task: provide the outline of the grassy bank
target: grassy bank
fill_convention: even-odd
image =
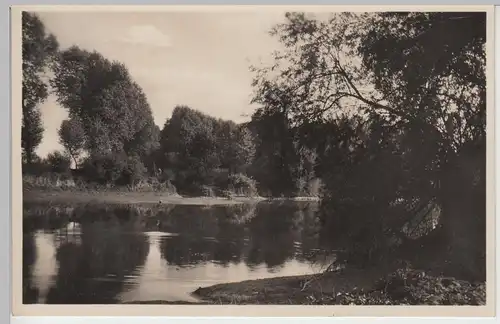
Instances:
[[[199,297],[205,302],[216,304],[264,304],[337,305],[484,305],[486,301],[485,283],[472,283],[452,278],[431,276],[422,271],[400,269],[384,274],[385,269],[358,270],[352,269],[342,273],[329,273],[321,275],[298,276],[256,280],[233,283],[221,284],[195,290],[194,295]]]
[[[141,182],[133,186],[122,186],[122,187],[91,184],[61,178],[57,175],[50,177],[48,176],[40,177],[25,175],[23,178],[23,200],[30,203],[41,202],[64,203],[91,203],[95,202],[99,203],[118,204],[157,204],[160,202],[166,204],[201,205],[227,205],[265,201],[319,201],[319,197],[262,197],[255,195],[240,195],[228,192],[226,196],[220,197],[215,195],[199,196],[182,196],[178,194],[176,188],[169,183]]]
[[[113,204],[156,204],[160,203],[165,204],[196,205],[226,205],[267,201],[283,200],[298,201],[317,201],[320,199],[313,197],[271,198],[259,197],[240,197],[238,196],[229,198],[223,197],[184,197],[179,195],[159,192],[145,192],[107,191],[98,192],[90,191],[60,191],[38,190],[23,191],[23,201],[32,203],[41,202],[64,203],[74,202],[75,203],[91,203],[95,202]]]
[[[229,199],[220,197],[184,197],[179,195],[159,192],[137,192],[115,191],[103,191],[99,192],[87,191],[59,191],[37,190],[31,190],[23,192],[23,201],[33,203],[40,202],[63,203],[88,203],[125,204],[132,204],[155,205],[160,203],[165,204],[188,205],[225,205],[256,202],[264,200],[266,198],[250,197],[234,197]]]

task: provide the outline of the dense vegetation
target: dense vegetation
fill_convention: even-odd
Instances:
[[[289,172],[268,181],[269,176],[282,171],[279,161],[288,157],[275,157],[274,134],[266,134],[273,122],[266,119],[260,120],[257,113],[250,123],[240,124],[212,117],[185,106],[177,106],[161,129],[154,124],[151,108],[144,93],[123,64],[110,61],[97,52],[89,52],[75,46],[57,52],[57,46],[38,43],[51,41],[57,44],[53,35],[47,35],[43,25],[36,15],[24,12],[23,16],[24,40],[23,62],[28,75],[34,57],[42,57],[44,61],[36,64],[43,65],[33,73],[44,90],[43,95],[27,106],[23,119],[23,169],[25,174],[43,175],[47,178],[68,179],[75,179],[82,187],[91,184],[111,186],[134,186],[145,183],[159,190],[175,187],[181,193],[193,195],[219,195],[230,194],[255,195],[259,194],[288,195],[309,194],[303,174],[293,175]],[[52,89],[61,107],[67,110],[69,118],[61,123],[58,136],[65,152],[52,152],[44,160],[37,157],[34,151],[41,141],[43,131],[38,104],[47,98],[48,89]],[[285,183],[277,186],[284,178],[291,183],[292,188]],[[50,67],[53,76],[49,79],[46,72]],[[25,77],[27,90],[31,90],[29,80]],[[39,38],[29,37],[32,33]]]
[[[158,188],[175,186],[179,192],[196,195],[216,195],[232,193],[271,196],[322,195],[322,207],[319,213],[323,232],[343,261],[364,266],[382,261],[388,256],[411,255],[413,261],[435,270],[469,278],[485,279],[486,157],[486,86],[485,69],[486,13],[400,13],[336,14],[324,21],[301,13],[287,13],[285,22],[276,26],[271,33],[281,41],[284,50],[275,52],[273,65],[254,67],[254,102],[260,105],[248,123],[239,124],[214,118],[188,107],[178,106],[161,129],[155,125],[147,97],[122,63],[110,61],[100,54],[74,47],[58,52],[55,37],[47,35],[37,15],[23,12],[23,160],[25,173],[52,172],[71,175],[84,182],[118,186],[144,182],[156,184]],[[58,132],[65,152],[54,152],[42,161],[34,153],[43,136],[38,106],[47,96],[49,87],[56,94],[60,105],[70,113]],[[43,77],[49,67],[55,76],[47,82]]]
[[[302,14],[287,14],[287,21],[273,30],[286,49],[276,54],[275,65],[256,69],[256,101],[262,104],[268,114],[279,113],[285,115],[288,123],[297,129],[304,129],[305,146],[317,151],[322,158],[322,179],[325,185],[322,218],[325,232],[338,250],[344,251],[348,260],[357,259],[361,262],[377,261],[403,247],[417,256],[426,255],[426,251],[444,247],[437,257],[451,265],[448,269],[461,276],[485,278],[485,192],[486,94],[485,65],[486,13],[387,13],[358,15],[346,14],[334,15],[329,21],[320,21]],[[416,229],[433,233],[416,240],[407,234]],[[411,220],[421,224],[427,222],[429,226],[407,226]],[[427,216],[431,219],[415,220],[415,216]],[[319,139],[326,139],[326,145]]]

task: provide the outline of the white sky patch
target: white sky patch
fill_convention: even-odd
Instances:
[[[131,26],[128,31],[128,34],[125,38],[121,39],[124,42],[140,45],[156,46],[161,47],[167,47],[171,46],[171,41],[169,37],[157,28],[151,25],[137,25],[135,26]]]

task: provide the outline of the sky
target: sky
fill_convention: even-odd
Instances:
[[[56,36],[62,49],[75,45],[87,50],[96,50],[109,59],[120,61],[127,66],[133,78],[143,89],[151,106],[156,124],[161,127],[177,105],[186,105],[216,117],[233,120],[239,122],[247,120],[255,107],[250,105],[252,90],[251,86],[252,74],[249,70],[250,64],[257,64],[262,60],[266,61],[271,53],[279,47],[278,41],[267,33],[271,27],[284,20],[284,13],[274,11],[270,12],[193,12],[99,12],[37,12],[48,31]],[[43,123],[45,129],[44,138],[37,151],[40,156],[44,157],[52,151],[62,149],[58,141],[57,131],[61,123],[67,116],[66,111],[57,104],[55,97],[51,95],[41,107]]]

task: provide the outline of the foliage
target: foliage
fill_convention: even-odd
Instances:
[[[27,174],[23,175],[23,191],[38,190],[71,190],[77,187],[77,182],[67,175],[68,174],[52,173],[47,171],[36,175]]]
[[[51,65],[57,53],[58,43],[54,36],[46,32],[45,27],[37,15],[29,12],[22,12],[22,67],[23,71],[22,84],[22,108],[23,110],[21,143],[23,151],[23,162],[29,164],[34,163],[36,147],[41,143],[44,129],[43,128],[39,106],[48,96],[48,85],[44,77],[46,71]]]
[[[129,188],[134,191],[150,191],[167,193],[173,195],[177,194],[176,188],[169,181],[161,182],[156,178],[150,177],[137,181],[134,185]]]
[[[228,185],[227,189],[231,192],[235,193],[237,195],[251,197],[257,195],[257,185],[255,180],[243,174],[239,173],[240,174],[233,174],[229,175],[228,180]]]
[[[109,183],[100,183],[84,181],[69,174],[53,173],[46,171],[37,175],[23,175],[23,191],[36,191],[38,196],[39,191],[63,191],[86,192],[100,193],[107,192],[135,192],[152,192],[173,195],[177,194],[176,189],[170,182],[160,182],[155,178],[147,178],[140,180],[133,185],[119,186]]]
[[[292,176],[292,170],[295,152],[293,142],[293,134],[288,124],[288,121],[283,113],[278,111],[268,111],[263,109],[259,109],[253,114],[250,126],[256,135],[256,146],[255,161],[252,167],[251,175],[256,179],[259,184],[259,191],[265,195],[275,196],[292,196],[294,192],[294,180]]]
[[[64,120],[58,132],[59,136],[59,140],[65,149],[67,153],[73,160],[76,170],[79,166],[80,160],[82,154],[85,147],[86,136],[85,131],[81,122],[78,119],[74,118],[72,119]]]
[[[470,190],[472,179],[480,179],[485,169],[484,158],[486,86],[485,77],[485,50],[486,18],[484,13],[423,13],[389,12],[361,14],[341,13],[322,21],[302,13],[287,13],[285,22],[276,26],[272,31],[285,49],[275,52],[273,65],[254,68],[255,102],[263,107],[260,115],[279,116],[281,121],[273,124],[281,133],[279,142],[291,144],[290,129],[305,135],[306,142],[318,153],[319,171],[325,183],[322,218],[328,236],[335,238],[339,248],[353,249],[355,255],[370,256],[374,250],[386,250],[395,237],[400,239],[402,227],[413,213],[432,200],[442,207],[441,224],[450,238],[470,236],[470,243],[485,230],[481,227],[486,214],[477,215],[471,207],[484,202],[485,197],[478,188]],[[475,245],[464,241],[453,249],[460,260],[460,253],[468,258],[486,248],[481,242],[476,251],[465,250]],[[448,244],[459,244],[456,240]]]
[[[83,149],[88,153],[89,159],[95,161],[87,163],[87,170],[89,165],[93,165],[94,169],[89,177],[109,182],[123,181],[131,183],[141,177],[144,172],[144,162],[152,167],[148,158],[158,146],[158,130],[154,124],[151,110],[144,92],[132,79],[126,67],[118,62],[112,62],[96,52],[89,52],[74,46],[62,52],[54,70],[55,76],[52,83],[58,96],[58,102],[68,110],[70,119],[62,125],[60,134],[67,151],[71,150],[73,155]],[[113,170],[103,170],[108,167],[117,168]],[[138,172],[133,175],[129,172]]]
[[[161,131],[157,165],[163,170],[163,175],[169,178],[179,190],[190,193],[197,192],[203,186],[207,186],[204,193],[212,195],[207,188],[212,187],[218,182],[217,170],[225,170],[230,173],[244,172],[252,162],[254,153],[253,137],[247,128],[230,121],[226,121],[214,118],[185,106],[179,106],[174,109],[171,117],[165,124]],[[173,178],[166,174],[174,174]]]
[[[69,173],[70,169],[71,162],[69,157],[65,155],[58,151],[55,151],[48,154],[44,162],[46,163],[50,172],[62,174],[67,173]]]
[[[86,159],[83,165],[83,169],[86,179],[101,184],[128,185],[132,185],[144,178],[146,174],[146,169],[138,156],[128,156],[123,152],[112,154],[105,154],[91,157]]]
[[[249,167],[252,163],[255,155],[255,145],[253,135],[246,125],[237,125],[233,123],[226,123],[226,129],[228,129],[228,134],[221,133],[222,137],[218,139],[222,145],[221,149],[223,158],[221,162],[221,168],[227,168],[231,173],[242,172],[246,172]]]
[[[256,111],[253,116],[249,126],[256,135],[256,146],[255,161],[249,173],[258,181],[259,191],[272,196],[308,196],[318,194],[310,190],[312,185],[315,181],[318,157],[316,144],[312,145],[306,142],[300,128],[294,127],[290,123],[285,113],[279,110],[281,106],[276,111],[263,108]]]
[[[314,299],[314,304],[367,305],[485,305],[486,299],[486,287],[484,283],[473,283],[446,277],[437,277],[429,275],[423,271],[419,271],[408,269],[400,269],[380,279],[376,284],[374,288],[369,290],[356,290],[349,292],[341,292],[333,296],[322,296],[322,298]]]

